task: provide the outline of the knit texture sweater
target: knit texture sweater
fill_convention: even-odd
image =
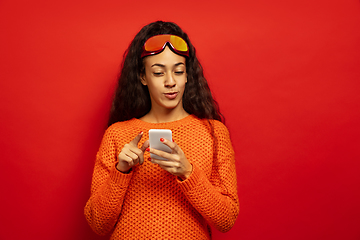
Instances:
[[[149,123],[136,119],[115,123],[106,130],[96,158],[91,187],[91,195],[84,209],[85,216],[92,229],[99,235],[105,235],[111,233],[111,239],[211,239],[211,225],[224,233],[228,231],[234,224],[239,211],[234,153],[227,128],[220,121],[210,120],[213,127],[213,133],[208,121],[199,119],[191,115],[177,121],[164,123]],[[173,139],[183,151],[193,167],[191,175],[183,181],[147,160],[150,156],[149,152],[144,153],[144,164],[133,167],[130,173],[124,174],[116,169],[117,157],[124,145],[132,140],[142,131],[144,133],[138,145],[140,147],[148,138],[148,129],[172,129]]]

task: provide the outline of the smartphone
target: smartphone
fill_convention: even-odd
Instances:
[[[160,150],[166,152],[171,153],[171,149],[166,145],[160,141],[160,138],[162,138],[172,141],[172,131],[168,129],[150,129],[149,132],[149,136],[150,148],[152,148]],[[164,158],[159,156],[152,153],[150,155],[151,158],[154,158],[162,160],[168,160]]]

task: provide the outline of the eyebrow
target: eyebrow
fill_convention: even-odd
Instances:
[[[153,64],[151,67],[157,66],[160,67],[165,68],[165,65],[157,63]],[[181,65],[186,65],[182,62],[178,62],[180,63],[176,63],[175,66],[175,67]]]

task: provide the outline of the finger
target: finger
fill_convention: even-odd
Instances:
[[[133,159],[125,154],[126,153],[122,152],[118,155],[119,162],[126,162],[131,168],[133,164]]]
[[[134,146],[132,146],[127,149],[132,152],[138,156],[139,158],[142,154],[143,156],[143,151],[140,149]]]
[[[165,139],[161,138],[160,140],[163,144],[167,145],[170,149],[178,153],[183,151],[181,149],[175,142]]]
[[[173,170],[172,169],[174,168],[162,165],[159,164],[159,167],[168,172],[172,173]]]
[[[138,161],[139,163],[139,158],[138,154],[137,154],[133,151],[129,149],[123,149],[123,151],[122,151],[124,154],[125,155],[132,159],[132,161],[134,162],[134,166]],[[137,150],[139,150],[138,148]]]
[[[170,161],[164,160],[160,160],[155,158],[151,158],[151,162],[155,164],[157,164],[162,168],[166,170],[165,168],[179,168],[180,166],[181,165],[177,162]]]
[[[172,154],[159,150],[152,148],[147,148],[148,152],[149,152],[156,155],[169,160],[172,160]],[[154,156],[153,158],[155,158]]]
[[[143,144],[140,149],[144,152],[150,145],[149,142],[149,140],[146,140]]]
[[[142,145],[140,149],[141,153],[139,156],[139,163],[142,164],[143,164],[144,160],[144,154],[143,154],[145,151],[149,146],[149,140],[146,140],[143,145]]]
[[[143,151],[140,149],[136,147],[131,147],[127,149],[124,149],[125,152],[133,159],[135,164],[139,163],[142,164],[141,161],[143,162]]]
[[[175,167],[162,165],[158,164],[159,167],[173,175],[177,176],[179,175],[178,168]]]
[[[131,145],[136,146],[137,146],[139,142],[143,135],[143,132],[140,132],[130,143]]]

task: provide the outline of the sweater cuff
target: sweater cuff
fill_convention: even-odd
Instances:
[[[196,165],[192,164],[193,166],[193,170],[190,176],[186,179],[182,181],[178,179],[177,180],[183,192],[186,192],[190,191],[196,187],[197,187],[202,176],[201,171]]]
[[[126,187],[128,186],[133,174],[133,172],[131,169],[130,173],[123,173],[116,169],[116,163],[112,168],[111,170],[110,177],[113,182],[117,185],[119,185],[122,187]]]

